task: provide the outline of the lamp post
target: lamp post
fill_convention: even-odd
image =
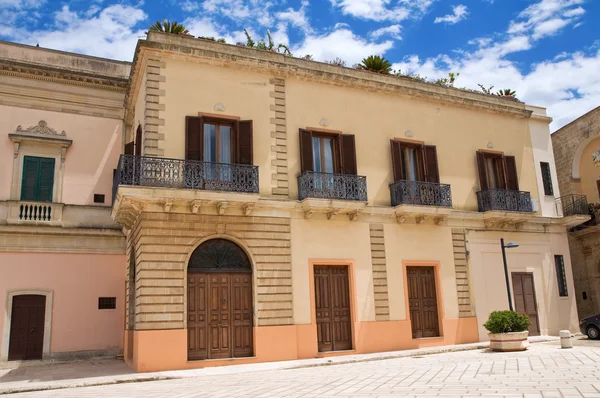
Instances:
[[[508,296],[509,310],[514,311],[513,307],[512,298],[510,287],[508,269],[505,249],[507,249],[519,247],[519,245],[513,242],[509,242],[506,246],[502,237],[500,240],[501,244],[503,260],[505,277],[507,292]]]

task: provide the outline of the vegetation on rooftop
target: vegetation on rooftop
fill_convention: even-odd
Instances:
[[[162,32],[162,33],[181,34],[186,35],[190,32],[186,29],[184,25],[178,23],[177,21],[164,20],[158,21],[149,27],[149,31]]]
[[[385,74],[390,74],[392,71],[392,64],[385,58],[381,56],[377,55],[371,55],[366,58],[364,58],[358,66],[361,69],[372,72],[376,73]]]

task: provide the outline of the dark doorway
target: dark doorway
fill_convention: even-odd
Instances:
[[[352,349],[352,334],[350,300],[348,270],[348,266],[314,266],[315,303],[318,346],[318,352],[348,350]]]
[[[437,293],[436,289],[434,267],[417,266],[419,267],[407,267],[407,274],[409,309],[412,328],[412,334],[413,338],[420,338],[439,337],[439,323],[437,303]]]
[[[19,295],[13,297],[10,333],[8,360],[25,360],[42,359],[43,349],[45,315],[46,297],[43,295]]]

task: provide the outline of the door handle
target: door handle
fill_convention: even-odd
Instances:
[[[222,303],[225,304],[227,303],[227,298],[225,297],[222,298]]]
[[[33,333],[34,332],[36,328],[34,326],[30,331],[29,333]]]

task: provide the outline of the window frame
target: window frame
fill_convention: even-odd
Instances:
[[[556,277],[558,288],[559,298],[565,298],[569,297],[567,280],[564,259],[564,255],[554,255],[555,269]]]
[[[315,138],[319,139],[320,145],[319,144],[321,159],[321,169],[325,171],[324,143],[324,139],[328,138],[332,139],[333,169],[333,174],[339,174],[341,171],[340,152],[339,133],[326,132],[308,129],[312,135],[311,137],[313,141]],[[314,146],[310,145],[313,152],[313,169],[315,165],[315,159]],[[323,172],[319,172],[317,173],[330,174]]]
[[[504,153],[498,153],[481,151],[484,157],[484,163],[486,178],[488,189],[507,189],[506,172],[504,162]],[[496,188],[492,187],[490,183],[490,172],[488,166],[488,159],[492,160],[496,173],[498,179],[496,182]]]
[[[416,177],[415,181],[420,182],[426,182],[425,167],[425,155],[424,144],[420,143],[416,143],[403,141],[398,141],[401,145],[401,156],[402,166],[403,180],[410,181],[408,177],[407,161],[405,158],[405,149],[414,149],[416,157],[416,166],[417,170],[415,170]]]
[[[43,202],[52,203],[53,199],[54,188],[56,169],[56,160],[51,157],[45,157],[24,155],[23,159],[22,168],[22,176],[20,198],[21,201]],[[49,162],[50,160],[52,164],[52,186],[49,195],[49,200],[40,200],[40,190],[42,167],[42,162]],[[30,161],[38,163],[37,164],[34,191],[33,199],[24,198],[24,191],[27,174],[26,163]]]
[[[239,120],[226,119],[207,116],[203,116],[202,121],[202,136],[204,140],[204,128],[206,124],[215,125],[215,140],[216,160],[213,162],[209,162],[204,159],[204,152],[202,155],[203,161],[209,163],[222,163],[220,160],[220,143],[221,139],[220,135],[220,128],[224,126],[230,127],[230,158],[231,160],[229,164],[235,164],[235,147],[234,138],[237,132],[237,123]],[[203,147],[204,149],[204,142]]]
[[[542,182],[543,187],[545,196],[550,196],[554,197],[554,191],[553,187],[551,167],[549,162],[540,162],[540,166]]]

